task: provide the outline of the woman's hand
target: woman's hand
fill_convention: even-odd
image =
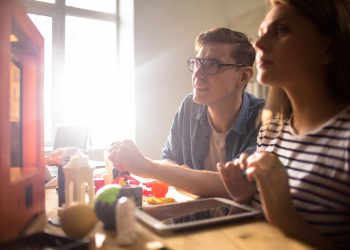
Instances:
[[[246,160],[248,155],[244,153],[238,158],[233,161],[225,163],[218,163],[217,168],[220,174],[222,180],[227,191],[232,199],[238,202],[243,203],[249,202],[251,198],[252,198],[256,191],[256,187],[253,182],[249,182],[245,176],[245,172],[247,165]]]
[[[136,175],[144,177],[148,177],[151,169],[152,161],[144,156],[139,150],[135,144],[132,140],[125,140],[120,142],[112,144],[111,148],[109,150],[109,154],[108,159],[112,161],[113,165],[120,171],[127,171]]]
[[[255,180],[257,184],[261,199],[263,209],[266,219],[273,224],[278,226],[287,225],[290,218],[288,215],[293,211],[295,211],[294,206],[292,203],[288,181],[288,176],[284,167],[275,154],[267,152],[256,152],[247,158],[247,176],[249,180]]]
[[[295,208],[292,199],[288,179],[288,175],[285,168],[274,153],[266,152],[260,152],[249,156],[247,160],[247,175],[250,180],[255,180],[258,188],[265,217],[270,223],[278,227],[286,234],[292,237],[303,241],[319,249],[332,249],[327,240],[314,228],[301,217]]]

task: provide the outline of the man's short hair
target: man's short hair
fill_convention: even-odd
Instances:
[[[236,63],[243,64],[249,66],[253,66],[255,59],[255,51],[251,43],[245,34],[241,33],[242,32],[232,30],[227,28],[215,28],[201,33],[197,36],[195,44],[195,49],[197,53],[200,48],[209,43],[216,43],[233,44],[231,54],[232,58],[236,60]]]

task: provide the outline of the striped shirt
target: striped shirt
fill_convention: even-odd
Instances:
[[[274,152],[285,167],[289,177],[289,182],[293,203],[301,216],[309,223],[332,241],[337,248],[342,249],[350,249],[350,105],[347,108],[331,119],[318,129],[305,135],[298,135],[292,127],[290,123],[290,119],[284,121],[283,125],[279,125],[277,120],[273,121],[261,127],[258,139],[258,151],[263,151]],[[256,207],[260,207],[260,200],[258,192],[252,201],[252,205]]]

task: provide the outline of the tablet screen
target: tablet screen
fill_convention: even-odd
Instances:
[[[158,220],[166,224],[177,224],[187,222],[196,221],[219,217],[225,217],[225,216],[247,212],[245,209],[231,205],[225,203],[218,200],[213,200],[200,200],[183,203],[174,204],[166,206],[152,207],[144,208],[144,211]]]
[[[208,198],[204,199],[200,199],[186,202],[163,205],[144,207],[138,216],[140,220],[159,231],[164,230],[177,230],[197,226],[217,223],[218,222],[230,221],[245,218],[252,217],[260,213],[254,209],[243,205],[238,204],[230,200],[219,198]]]

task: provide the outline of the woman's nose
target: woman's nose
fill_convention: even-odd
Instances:
[[[253,47],[257,50],[264,50],[268,49],[268,45],[266,35],[265,35],[258,37],[253,43]]]

